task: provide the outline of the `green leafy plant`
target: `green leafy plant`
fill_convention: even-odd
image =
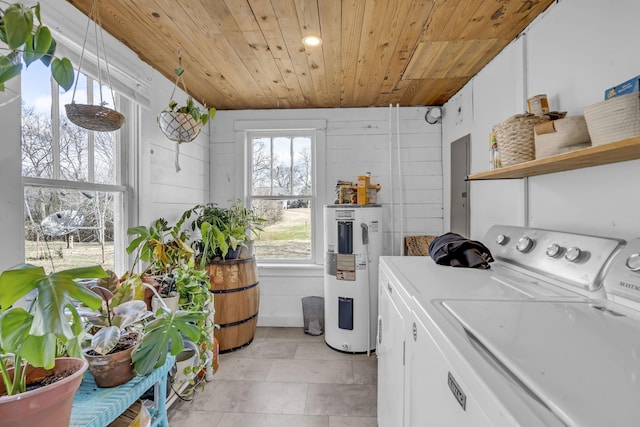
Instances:
[[[24,65],[27,67],[39,59],[45,66],[50,68],[52,75],[59,85],[66,90],[72,87],[74,80],[74,71],[71,62],[66,58],[54,57],[57,44],[51,33],[50,29],[42,23],[39,3],[34,6],[28,7],[20,3],[14,3],[4,9],[0,9],[0,39],[7,47],[8,53],[0,56],[0,91],[4,91],[6,82],[19,75]]]
[[[195,102],[191,96],[189,96],[186,101],[186,105],[179,105],[176,101],[172,99],[169,103],[167,108],[162,112],[184,113],[191,116],[196,122],[200,122],[203,126],[207,124],[209,120],[214,118],[216,111],[216,109],[212,107],[208,109],[201,109],[197,106]]]
[[[151,226],[137,226],[129,228],[127,232],[129,236],[135,236],[126,249],[129,254],[136,252],[136,257],[132,270],[140,259],[149,264],[144,270],[151,274],[165,274],[181,264],[189,262],[193,257],[195,251],[185,242],[190,238],[182,227],[186,220],[191,216],[192,210],[187,210],[173,226],[169,226],[168,222],[162,218],[157,219]]]
[[[192,339],[199,351],[199,362],[196,366],[188,368],[193,374],[205,368],[207,364],[211,362],[211,357],[207,355],[213,348],[213,323],[206,321],[214,311],[212,304],[212,297],[210,291],[210,279],[207,271],[195,269],[193,263],[182,265],[171,273],[175,279],[176,286],[180,299],[179,306],[181,310],[203,313],[203,317],[195,323],[198,327],[199,333],[196,339]]]
[[[240,199],[235,199],[229,209],[230,221],[235,225],[243,227],[246,231],[249,238],[260,231],[263,231],[263,226],[267,220],[257,215],[255,211],[244,206]]]
[[[214,118],[216,111],[214,107],[208,108],[200,109],[196,104],[192,97],[188,96],[186,104],[180,105],[174,100],[172,96],[167,108],[162,112],[168,112],[188,114],[197,122],[201,123],[203,126],[207,124],[209,120]],[[183,67],[179,66],[174,71],[177,77],[176,86],[179,80],[183,83],[183,87],[185,86],[182,77],[185,71]],[[186,93],[186,86],[185,91]]]
[[[262,225],[267,221],[256,215],[254,211],[245,207],[239,199],[235,199],[229,208],[223,208],[214,204],[198,205],[192,209],[197,215],[192,224],[192,230],[198,228],[200,232],[200,238],[192,244],[196,251],[196,257],[200,262],[201,267],[218,257],[225,258],[230,250],[236,251],[238,247],[244,245],[250,236],[262,230]]]
[[[74,299],[93,309],[98,309],[102,303],[102,298],[75,280],[107,277],[107,273],[99,266],[77,268],[61,271],[47,275],[43,268],[27,264],[23,264],[3,272],[0,276],[0,372],[9,395],[26,392],[26,374],[27,364],[48,369],[53,368],[57,350],[60,344],[64,345],[68,354],[73,357],[82,357],[81,341],[84,334],[84,324],[74,304]],[[13,305],[19,300],[33,292],[33,299],[27,309]],[[15,368],[14,375],[10,377],[8,369],[11,364]]]
[[[239,246],[243,245],[246,238],[246,231],[240,227],[231,228],[229,224],[221,224],[220,227],[205,221],[200,226],[200,231],[201,239],[193,243],[197,250],[201,268],[211,261],[218,257],[225,259],[231,250],[236,251]]]
[[[132,358],[136,372],[141,375],[147,375],[165,363],[168,354],[177,355],[184,347],[183,335],[195,342],[200,334],[198,323],[204,321],[206,314],[202,312],[196,312],[181,310],[172,313],[166,306],[162,306],[155,313],[155,319],[145,325],[143,338],[132,354]]]
[[[91,326],[92,337],[90,347],[96,354],[105,355],[111,353],[121,344],[135,345],[138,337],[143,328],[143,321],[151,316],[144,301],[131,299],[130,287],[125,285],[118,289],[114,295],[109,289],[99,286],[91,287],[91,290],[101,297],[104,302],[98,311],[81,311],[81,315],[86,319]]]

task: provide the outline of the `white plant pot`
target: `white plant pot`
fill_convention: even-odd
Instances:
[[[167,138],[178,143],[191,142],[198,136],[201,130],[202,126],[201,122],[195,121],[191,115],[186,113],[168,112],[165,111],[160,113],[157,120],[160,128]]]
[[[199,362],[198,350],[193,342],[186,340],[184,341],[185,347],[176,357],[176,376],[174,382],[174,389],[178,390],[182,385],[195,377],[196,372],[184,372],[188,367],[195,368]]]
[[[167,307],[174,313],[178,310],[179,302],[179,296],[178,294],[172,297],[163,297],[162,299]],[[157,296],[153,296],[151,303],[152,309],[154,312],[162,305]]]

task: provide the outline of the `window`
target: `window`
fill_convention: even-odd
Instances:
[[[250,206],[260,216],[268,220],[261,231],[255,236],[254,249],[257,258],[262,262],[315,263],[317,255],[320,251],[322,227],[318,220],[322,218],[322,198],[317,195],[322,193],[319,183],[323,182],[322,174],[316,166],[323,152],[324,134],[324,121],[309,121],[323,128],[302,128],[287,130],[248,130],[245,140],[247,157],[246,178],[246,197]],[[278,123],[269,123],[273,126]]]
[[[22,171],[24,187],[25,225],[25,262],[42,266],[48,271],[97,264],[115,270],[124,266],[125,254],[116,253],[114,247],[122,248],[126,223],[124,212],[126,186],[122,167],[124,155],[121,139],[125,128],[115,132],[93,132],[79,127],[67,120],[64,105],[71,102],[73,89],[62,94],[48,71],[38,61],[22,72]],[[102,87],[86,75],[79,75],[75,101],[81,104],[100,104],[100,89],[109,109],[130,102],[116,95],[116,100],[112,99],[110,89]]]

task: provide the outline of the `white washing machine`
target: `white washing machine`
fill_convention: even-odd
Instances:
[[[490,270],[463,269],[437,265],[428,257],[382,257],[380,269],[378,358],[378,421],[380,427],[437,425],[456,426],[505,426],[628,425],[640,411],[630,401],[640,399],[640,391],[634,378],[640,373],[640,349],[631,338],[640,326],[636,312],[611,299],[629,299],[630,289],[640,289],[640,273],[630,271],[628,264],[640,271],[640,247],[619,253],[625,243],[619,240],[519,227],[494,226],[483,241],[497,260]],[[592,412],[602,411],[602,402],[621,416],[608,417],[616,422],[605,423]],[[620,386],[626,395],[618,401],[612,391]],[[615,360],[615,367],[608,366],[605,360]]]

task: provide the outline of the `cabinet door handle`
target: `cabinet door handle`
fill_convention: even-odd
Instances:
[[[381,344],[382,340],[382,318],[380,315],[378,318],[378,344]]]
[[[414,321],[412,327],[413,337],[414,341],[417,341],[417,326],[415,322]]]
[[[387,286],[389,293],[392,293],[392,287],[389,282],[388,284],[387,282]]]

